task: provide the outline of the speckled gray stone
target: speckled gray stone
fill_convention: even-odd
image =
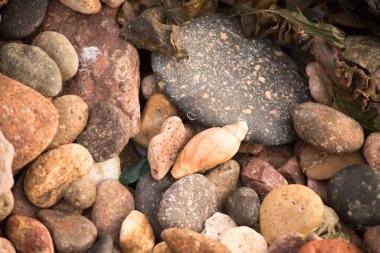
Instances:
[[[309,92],[306,86],[305,81],[298,73],[296,64],[273,43],[268,40],[259,38],[249,39],[243,37],[238,19],[227,19],[220,16],[208,16],[195,19],[182,25],[180,31],[180,37],[183,44],[189,52],[189,58],[176,59],[156,53],[152,54],[152,66],[157,80],[165,83],[164,91],[173,102],[191,118],[207,126],[222,126],[240,120],[245,120],[250,128],[246,138],[267,145],[278,145],[292,142],[296,136],[292,124],[290,112],[294,105],[307,100]]]
[[[161,227],[165,229],[167,228],[176,227],[189,229],[197,232],[201,232],[204,226],[206,219],[216,212],[217,206],[217,197],[214,185],[204,176],[200,174],[191,174],[180,179],[167,189],[163,196],[158,210],[157,217]]]

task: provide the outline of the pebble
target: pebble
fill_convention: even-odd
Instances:
[[[284,165],[293,155],[292,145],[282,145],[278,146],[263,146],[261,152],[253,156],[255,157],[266,162],[272,166],[276,169],[277,169]]]
[[[300,165],[303,171],[307,177],[317,180],[325,180],[330,178],[337,172],[351,165],[358,164],[364,164],[366,163],[364,158],[360,151],[358,151],[351,153],[339,155],[337,154],[330,154],[324,151],[319,150],[311,146],[306,146],[308,147],[303,148],[300,154],[299,159]]]
[[[223,126],[239,120],[246,121],[250,130],[245,138],[266,145],[279,145],[294,141],[296,137],[291,121],[290,109],[297,104],[308,100],[307,89],[304,79],[298,74],[296,64],[285,54],[278,58],[275,54],[278,47],[269,40],[259,38],[249,39],[243,36],[238,19],[232,19],[224,18],[219,15],[212,15],[197,18],[180,26],[180,37],[183,45],[187,50],[190,57],[177,59],[156,53],[152,54],[152,67],[157,81],[165,82],[164,91],[175,104],[191,118],[206,126]]]
[[[136,206],[136,210],[140,211],[146,215],[155,233],[155,237],[159,239],[162,229],[159,223],[157,218],[157,214],[160,203],[162,196],[167,189],[173,184],[174,180],[169,175],[160,180],[154,180],[149,172],[140,177],[137,183],[136,188],[135,196]]]
[[[104,161],[103,162],[95,163],[94,164],[89,176],[94,180],[97,184],[106,179],[119,179],[119,177],[121,173],[121,163],[120,158],[118,155],[114,157]]]
[[[0,176],[1,174],[0,181],[0,194],[6,192],[13,187],[14,182],[12,170],[12,164],[15,153],[13,145],[7,140],[1,130],[0,131]]]
[[[13,195],[10,189],[8,189],[8,191],[1,193],[0,194],[0,222],[4,220],[11,212],[13,208],[14,204],[14,200]]]
[[[48,228],[51,234],[53,239],[54,245],[60,253],[84,253],[92,246],[95,241],[97,236],[97,232],[96,228],[92,222],[83,216],[75,214],[68,214],[61,212],[53,210],[46,209],[39,211],[38,216],[39,220]]]
[[[16,253],[16,252],[12,244],[9,240],[0,237],[0,252],[5,253]]]
[[[98,235],[104,235],[109,234],[112,236],[114,243],[119,242],[119,236],[120,230],[122,223],[125,218],[131,211],[135,209],[135,203],[132,195],[127,188],[122,185],[118,180],[110,179],[106,179],[98,184],[97,191],[96,199],[91,214],[91,219],[95,225],[98,231]]]
[[[72,182],[85,175],[88,175],[91,170],[93,164],[93,160],[89,152],[82,146],[78,144],[66,144],[45,153],[37,158],[28,169],[24,182],[24,187],[25,193],[30,201],[35,205],[39,207],[46,208],[50,207],[57,203],[62,196],[65,188]]]
[[[287,233],[300,233],[304,235],[307,235],[321,223],[323,218],[324,206],[322,201],[319,196],[310,189],[302,185],[294,184],[292,185],[286,185],[272,190],[265,198],[260,207],[259,220],[261,233],[269,244],[273,243],[278,238]]]
[[[370,165],[374,168],[376,168],[380,173],[380,155],[379,157],[380,149],[380,132],[373,132],[369,135],[368,135],[364,143],[363,148],[363,153],[369,165]]]
[[[232,228],[222,234],[220,242],[229,248],[232,253],[268,253],[268,245],[264,237],[257,232],[253,229],[245,226],[238,227]]]
[[[380,253],[380,239],[379,241],[380,235],[380,225],[376,225],[378,226],[375,226],[367,228],[364,234],[364,243],[367,249],[370,253]]]
[[[329,181],[321,180],[316,180],[309,178],[307,180],[307,187],[314,191],[317,195],[319,195],[322,200],[326,203],[327,201],[327,182]]]
[[[361,148],[364,141],[363,129],[358,122],[344,114],[334,109],[321,104],[308,102],[300,105],[296,106],[293,112],[293,123],[298,136],[303,140],[316,148],[327,152],[336,154],[351,153]]]
[[[329,106],[332,102],[332,95],[333,91],[332,90],[333,86],[332,82],[327,75],[320,64],[316,62],[312,62],[308,64],[307,65],[305,71],[309,78],[309,87],[311,95],[315,101],[321,104]]]
[[[24,84],[34,89],[46,97],[54,97],[62,90],[62,79],[60,71],[56,63],[42,49],[36,46],[29,45],[18,43],[8,43],[0,48],[0,72],[7,76]]]
[[[52,31],[44,31],[46,32],[39,33],[36,38],[33,39],[32,45],[40,47],[44,51],[53,59],[59,68],[63,81],[66,81],[72,78],[76,73],[78,69],[79,63],[79,58],[73,46],[67,38],[63,35],[59,33]]]
[[[116,8],[122,5],[125,0],[100,0],[107,5],[112,8]]]
[[[57,132],[53,140],[49,145],[49,148],[56,148],[62,145],[72,143],[79,135],[84,129],[87,123],[89,111],[87,104],[78,96],[74,95],[68,95],[64,96],[58,97],[52,101],[58,112],[59,116],[59,124]]]
[[[164,194],[160,203],[157,215],[158,221],[162,228],[176,227],[190,229],[197,232],[201,232],[204,226],[205,221],[217,210],[217,196],[215,186],[205,176],[198,174],[191,174],[178,180],[168,188]]]
[[[269,247],[269,252],[267,253],[298,253],[298,252],[302,245],[304,245],[306,242],[302,235],[297,233],[288,233],[282,236],[281,236],[274,241]]]
[[[329,181],[327,187],[327,196],[329,205],[336,211],[343,220],[357,227],[372,226],[380,224],[380,207],[379,203],[380,189],[380,174],[373,168],[367,165],[352,165],[336,173]]]
[[[145,99],[149,100],[149,97],[156,93],[161,93],[162,91],[160,87],[157,82],[156,83],[155,76],[152,74],[150,74],[142,79],[141,84],[141,93]],[[123,5],[124,7],[124,4]]]
[[[119,154],[126,145],[129,139],[128,132],[126,127],[128,119],[124,113],[117,107],[109,103],[101,102],[103,103],[96,104],[91,110],[86,128],[84,132],[80,134],[76,141],[78,143],[87,148],[96,162],[101,162],[111,158]]]
[[[30,35],[38,29],[42,22],[45,16],[47,7],[49,0],[37,0],[33,1],[25,0],[11,0],[5,7],[1,9],[0,13],[1,17],[0,30],[0,37],[10,40],[22,39]]]
[[[99,0],[86,0],[82,1],[72,0],[60,0],[60,2],[68,7],[73,10],[84,14],[94,14],[98,13],[101,9],[101,4]]]
[[[181,148],[185,145],[185,128],[180,118],[176,116],[172,116],[164,121],[162,125],[159,134],[153,137],[149,143],[148,154],[148,159],[150,167],[150,171],[152,176],[155,180],[160,180],[168,173],[170,169],[174,164],[176,160]]]
[[[0,130],[15,149],[15,154],[12,165],[13,171],[21,168],[41,154],[53,139],[58,127],[58,113],[54,106],[50,101],[34,90],[1,74],[0,75]]]
[[[173,253],[167,245],[166,242],[161,242],[157,244],[156,244],[153,250],[153,253]]]
[[[298,252],[299,253],[353,253],[363,253],[362,251],[353,245],[343,240],[331,239],[325,239],[321,240],[314,240],[309,242],[302,246]]]
[[[149,223],[147,217],[142,213],[133,209],[124,220],[121,227],[120,236],[120,247],[124,253],[151,253],[154,247],[155,243],[155,239],[153,230]]]
[[[278,169],[278,173],[279,172],[285,177],[289,184],[300,184],[305,185],[306,183],[306,178],[302,171],[299,163],[297,157],[292,157],[282,166]]]
[[[256,143],[252,142],[242,142],[239,148],[239,153],[252,154],[256,155],[260,153],[263,149],[264,146],[261,144]]]
[[[69,40],[76,50],[79,57],[80,66],[78,71],[74,78],[66,82],[63,88],[63,94],[74,94],[79,96],[89,105],[90,109],[96,104],[103,101],[107,101],[119,107],[127,116],[129,120],[125,126],[128,136],[134,136],[139,132],[140,124],[139,85],[140,80],[139,71],[139,58],[137,50],[129,43],[119,37],[120,28],[116,20],[117,9],[105,7],[98,13],[93,15],[84,15],[67,8],[57,0],[50,0],[48,8],[47,15],[41,27],[41,31],[53,31],[61,33]],[[78,3],[77,0],[72,1]]]
[[[214,185],[216,190],[217,196],[218,210],[223,211],[224,207],[227,197],[230,193],[236,189],[239,177],[240,169],[239,164],[234,160],[228,160],[228,161],[219,165],[205,174],[206,178],[210,180]]]
[[[241,176],[243,185],[250,187],[255,190],[262,200],[270,191],[283,185],[287,185],[288,183],[284,177],[276,170],[269,164],[259,159],[252,157],[248,157],[243,162]]]
[[[85,209],[90,207],[94,203],[96,195],[96,182],[92,178],[88,176],[84,176],[73,182],[68,185],[63,194],[63,198],[65,202],[74,207],[78,209]]]
[[[232,228],[237,227],[237,225],[231,217],[225,214],[219,212],[215,212],[212,216],[205,221],[205,225],[203,231],[200,233],[210,238],[220,241],[221,237],[222,234],[226,231]]]
[[[202,253],[233,253],[229,249],[218,241],[207,237],[196,232],[188,229],[180,228],[168,228],[163,231],[161,235],[164,240],[172,251],[175,253],[191,252]]]
[[[83,209],[79,209],[69,204],[62,199],[61,200],[57,202],[54,206],[51,207],[52,210],[54,210],[70,214],[76,214],[81,215],[83,213]]]
[[[48,230],[41,222],[33,218],[22,216],[17,215],[13,215],[8,218],[5,231],[9,239],[12,243],[16,250],[20,253],[54,253],[54,248],[52,239]]]
[[[258,221],[259,217],[260,199],[256,192],[252,189],[248,187],[240,187],[231,193],[230,193],[226,201],[226,213],[240,226],[247,226],[252,227],[256,225]]]
[[[113,253],[113,244],[112,237],[109,235],[102,235],[104,236],[100,236],[100,237],[98,240],[88,252],[89,253]]]
[[[154,136],[160,133],[161,128],[164,122],[169,118],[173,116],[178,116],[179,112],[176,106],[170,102],[168,98],[163,94],[158,93],[150,96],[146,104],[142,113],[141,120],[141,125],[140,132],[137,136],[133,138],[134,141],[145,148],[148,148],[149,143]]]

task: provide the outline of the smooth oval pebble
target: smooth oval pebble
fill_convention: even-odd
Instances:
[[[334,109],[324,105],[310,102],[307,102],[296,106],[293,112],[293,123],[298,136],[303,140],[316,148],[331,153],[340,154],[347,153],[351,153],[361,148],[364,141],[364,134],[362,128],[358,122],[346,115]]]
[[[36,38],[35,37],[31,45],[37,46],[47,53],[55,62],[59,68],[61,73],[62,79],[64,81],[71,79],[76,73],[78,69],[79,63],[79,59],[77,54],[73,46],[67,38],[63,35],[57,32],[51,31],[44,31],[46,32],[39,33]]]
[[[121,227],[120,236],[120,246],[123,252],[130,253],[151,253],[154,247],[155,243],[155,239],[153,230],[146,216],[142,213],[133,209],[124,220]]]
[[[328,181],[327,190],[327,196],[329,205],[336,211],[343,220],[357,227],[371,226],[380,224],[380,207],[379,203],[380,189],[380,173],[373,168],[367,165],[352,165],[338,172]]]
[[[323,203],[319,196],[310,189],[302,185],[295,184],[282,186],[271,191],[265,198],[260,207],[259,219],[260,223],[260,231],[269,244],[273,243],[278,238],[287,233],[300,233],[304,235],[308,234],[322,222],[324,207]]]
[[[365,234],[364,232],[364,237],[363,241],[367,249],[370,253],[380,253],[380,239],[379,241],[380,235],[380,225],[378,225],[366,229]]]
[[[54,253],[54,248],[52,239],[48,230],[41,222],[33,218],[22,216],[17,215],[13,215],[7,220],[6,227],[6,233],[13,245],[19,253]]]
[[[34,205],[45,208],[53,206],[63,195],[63,191],[69,184],[82,176],[89,174],[93,165],[93,160],[89,152],[82,146],[78,144],[67,144],[51,150],[37,158],[32,164],[28,170],[24,182],[24,190],[28,198]]]
[[[216,211],[217,205],[217,199],[215,187],[205,176],[198,174],[191,174],[178,180],[168,188],[164,194],[160,203],[157,215],[158,220],[163,229],[168,228],[175,227],[191,229],[197,232],[201,232],[205,221]]]
[[[77,180],[70,183],[64,191],[63,196],[64,201],[70,205],[78,209],[85,209],[90,207],[94,203],[96,195],[96,183],[91,177],[87,176],[83,176]]]
[[[11,212],[14,206],[14,200],[13,195],[10,189],[8,191],[1,193],[0,194],[0,222],[4,220]]]
[[[375,168],[380,172],[380,132],[374,132],[367,136],[367,137],[364,143],[363,148],[363,153],[369,165],[370,165]]]
[[[119,177],[121,173],[121,163],[120,158],[118,155],[114,157],[99,163],[94,163],[93,168],[89,176],[94,179],[96,183],[98,183],[106,179],[119,179]]]
[[[298,252],[299,253],[363,253],[362,251],[350,243],[347,242],[342,240],[332,239],[325,239],[321,240],[317,240],[311,241],[302,246]]]
[[[92,246],[95,241],[97,236],[97,232],[96,228],[92,222],[83,216],[75,214],[69,214],[53,210],[46,209],[39,211],[38,216],[39,220],[48,228],[51,234],[53,239],[54,245],[60,253],[84,253]]]
[[[99,0],[79,0],[81,1],[75,0],[60,0],[60,2],[75,11],[85,14],[93,14],[98,13],[101,9],[101,4]]]
[[[213,239],[218,240],[220,241],[221,235],[226,231],[232,228],[237,227],[237,225],[231,217],[225,214],[217,212],[215,212],[212,216],[205,221],[205,226],[201,234]]]
[[[153,250],[153,253],[173,253],[167,245],[166,242],[161,242],[157,244],[156,244]]]
[[[62,79],[60,71],[57,65],[43,50],[38,47],[19,43],[8,43],[0,48],[0,72],[7,76],[24,84],[34,89],[47,97],[54,97],[62,90]]]
[[[253,229],[245,226],[240,227],[232,228],[221,235],[220,242],[225,245],[230,249],[232,253],[268,253],[268,245],[264,237]]]
[[[0,252],[5,253],[16,253],[16,252],[12,244],[9,240],[0,237]]]
[[[12,163],[14,158],[15,152],[13,145],[7,140],[1,130],[0,131],[0,176],[1,174],[0,181],[0,194],[6,192],[13,187],[14,183],[14,180],[12,170]]]

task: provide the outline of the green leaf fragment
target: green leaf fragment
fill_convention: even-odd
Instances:
[[[135,182],[144,174],[149,172],[150,170],[150,166],[147,158],[145,157],[138,162],[130,166],[123,170],[119,177],[119,181],[124,185],[126,186]]]

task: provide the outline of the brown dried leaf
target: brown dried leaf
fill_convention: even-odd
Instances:
[[[178,24],[185,23],[183,22],[189,21],[198,14],[204,4],[209,1],[203,0],[161,0],[162,3],[167,12],[168,16],[169,16]]]

